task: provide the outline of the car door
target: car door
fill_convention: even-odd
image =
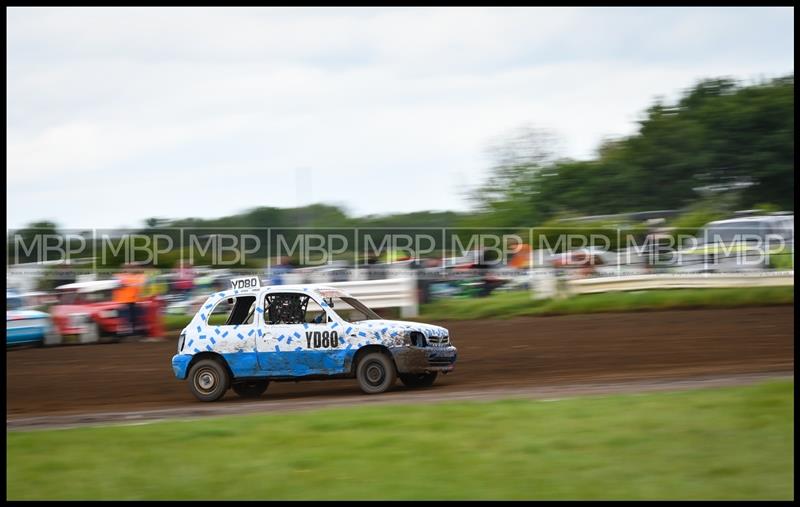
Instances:
[[[256,347],[259,367],[269,376],[299,377],[313,375],[334,375],[344,372],[345,352],[341,336],[341,324],[332,312],[308,293],[266,293],[263,302],[262,332],[258,334]]]
[[[222,354],[235,377],[255,377],[261,374],[254,351],[256,330],[260,329],[256,315],[256,306],[257,296],[253,294],[240,294],[229,297],[212,296],[207,298],[198,314],[200,318],[195,329],[192,325],[192,333],[188,336],[184,347],[185,353],[197,353],[205,351],[212,351]]]

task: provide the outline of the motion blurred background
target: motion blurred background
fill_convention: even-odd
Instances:
[[[793,498],[794,81],[793,7],[739,8],[67,8],[7,8],[7,354],[8,498]],[[26,431],[125,414],[145,419],[152,410],[188,410],[194,405],[184,385],[173,378],[169,363],[178,335],[210,292],[230,287],[230,278],[253,272],[267,285],[319,283],[344,287],[385,317],[445,323],[460,354],[458,370],[430,390],[438,404],[322,409],[326,404],[351,403],[357,388],[349,381],[272,385],[264,397],[279,414],[114,428]],[[242,488],[236,474],[265,460],[274,479]],[[425,471],[443,464],[458,478],[439,486]],[[313,402],[316,411],[294,416],[277,410],[300,400]],[[308,441],[272,428],[287,423],[308,434]],[[332,468],[333,487],[308,486]],[[634,399],[618,392],[668,390]],[[682,385],[723,387],[676,392]],[[255,446],[266,454],[256,460],[245,452]],[[221,403],[243,409],[229,394]],[[568,397],[554,404],[529,399]]]

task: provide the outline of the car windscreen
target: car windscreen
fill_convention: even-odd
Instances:
[[[349,322],[356,322],[364,320],[378,320],[382,318],[361,302],[354,298],[350,297],[335,297],[330,300],[333,309],[340,317]]]
[[[58,303],[64,305],[75,304],[79,301],[77,296],[79,296],[77,292],[73,290],[64,290],[58,294]]]
[[[112,301],[112,290],[99,290],[95,291],[87,292],[83,293],[79,293],[79,299],[81,303],[86,303],[103,302]]]

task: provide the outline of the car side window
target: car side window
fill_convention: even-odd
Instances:
[[[306,308],[308,301],[308,296],[299,294],[283,293],[265,295],[265,324],[269,325],[292,324],[303,324]]]
[[[309,297],[308,300],[306,309],[304,322],[308,323],[323,324],[329,322],[330,318],[326,312],[314,299]]]
[[[237,298],[226,323],[226,325],[234,325],[253,324],[256,296],[242,296]]]
[[[234,325],[251,324],[253,321],[256,296],[238,296],[224,299],[217,304],[209,315],[208,320],[208,325]]]

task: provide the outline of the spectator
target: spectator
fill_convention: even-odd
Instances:
[[[123,271],[117,274],[116,277],[120,282],[120,287],[115,290],[112,297],[114,301],[120,304],[120,317],[122,329],[120,330],[120,334],[130,336],[135,334],[137,327],[138,312],[137,311],[137,302],[140,298],[146,277],[144,275],[135,273],[133,264],[127,264],[123,267]]]
[[[158,271],[152,268],[148,270],[146,283],[144,289],[143,299],[146,303],[144,306],[144,319],[148,337],[145,341],[163,341],[164,331],[161,303],[161,298],[166,292],[165,284],[157,278]]]

